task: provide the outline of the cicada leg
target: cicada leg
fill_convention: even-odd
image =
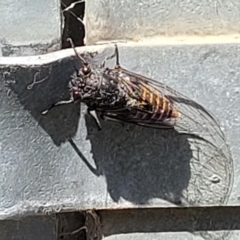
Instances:
[[[105,121],[109,121],[119,123],[128,133],[130,131],[129,126],[130,125],[125,123],[125,122],[112,118],[111,118],[107,116],[102,113],[100,116],[102,120],[103,119]]]
[[[113,58],[116,57],[116,64],[115,68],[120,66],[119,61],[119,53],[118,49],[117,44],[114,44],[115,48],[115,49],[114,53],[110,56],[105,58],[103,62],[102,62],[100,66],[101,68],[105,67],[105,65],[108,59],[109,60]]]
[[[100,132],[101,129],[102,131],[102,127],[97,115],[95,110],[87,109],[89,110],[87,110],[89,115],[93,118]]]
[[[42,115],[44,115],[48,113],[51,109],[57,106],[62,105],[69,104],[74,102],[74,99],[72,98],[68,99],[70,100],[66,100],[60,101],[50,106],[49,108],[42,112]]]

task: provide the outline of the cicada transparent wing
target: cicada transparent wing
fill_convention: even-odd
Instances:
[[[193,156],[190,162],[192,175],[185,193],[183,194],[187,201],[191,205],[206,204],[206,205],[215,203],[222,204],[226,203],[229,197],[231,190],[233,178],[233,166],[231,154],[224,135],[219,123],[213,115],[200,104],[159,81],[154,80],[125,69],[120,66],[117,53],[117,64],[114,69],[110,69],[105,77],[113,78],[118,80],[120,88],[124,91],[128,100],[128,105],[116,110],[109,109],[103,112],[106,118],[112,120],[132,123],[143,126],[152,128],[169,129],[173,128],[180,134],[184,134],[188,139],[192,152]],[[156,103],[157,96],[161,102],[160,105]],[[148,99],[148,106],[144,107],[145,100]],[[165,115],[159,116],[164,109]],[[160,111],[156,110],[158,105]]]

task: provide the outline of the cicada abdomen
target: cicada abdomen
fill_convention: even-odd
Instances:
[[[165,119],[173,118],[177,118],[181,115],[180,114],[177,109],[175,109],[167,98],[160,92],[155,91],[154,89],[142,87],[142,90],[140,98],[141,98],[141,105],[145,108],[149,109],[150,108],[153,113],[151,117],[153,120],[158,121],[162,121]]]

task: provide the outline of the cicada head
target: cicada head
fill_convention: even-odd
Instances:
[[[89,63],[79,54],[77,52],[75,48],[71,39],[68,39],[79,61],[82,66],[80,69],[76,69],[75,73],[71,78],[68,85],[70,90],[70,99],[57,102],[53,104],[47,109],[42,112],[42,114],[46,114],[52,108],[60,105],[69,104],[74,102],[79,101],[87,103],[92,102],[96,93],[98,92],[100,84],[100,79],[98,71],[92,69]]]
[[[76,69],[76,71],[69,83],[70,91],[71,91],[72,99],[75,101],[79,100],[84,102],[84,100],[93,97],[94,93],[98,90],[99,86],[99,80],[98,82],[99,77],[97,75],[96,71],[93,70],[90,65],[76,50],[71,39],[69,39],[71,45],[74,51],[77,58],[82,66],[80,69]]]
[[[84,97],[84,95],[86,91],[86,87],[88,84],[89,80],[91,77],[92,70],[89,64],[85,62],[84,62],[82,67],[78,70],[75,71],[77,72],[73,75],[71,80],[69,84],[70,85],[70,89],[72,93],[72,96],[74,100],[79,100],[81,101]]]

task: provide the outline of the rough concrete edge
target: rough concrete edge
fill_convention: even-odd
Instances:
[[[33,201],[29,201],[19,202],[18,204],[11,207],[0,213],[0,220],[11,220],[11,219],[15,220],[19,219],[23,217],[37,215],[49,215],[57,213],[83,211],[90,209],[88,202],[84,202],[74,203],[74,204],[70,201],[65,200],[64,203],[50,203]],[[93,208],[97,210],[120,210],[129,209],[152,208],[152,209],[159,208],[179,208],[179,206],[168,202],[161,199],[161,204],[152,206],[151,204],[141,205],[134,205],[133,203],[124,201],[124,207],[119,207],[119,204],[117,203],[108,207],[107,205],[104,207],[100,207],[94,206]],[[207,206],[200,206],[202,207],[208,207]]]
[[[71,200],[65,200],[64,203],[57,202],[53,203],[40,202],[34,201],[29,201],[19,202],[18,204],[11,207],[0,213],[0,220],[17,220],[23,217],[31,216],[52,215],[52,214],[68,212],[85,211],[90,209],[101,210],[108,210],[106,211],[112,210],[147,209],[153,209],[184,208],[188,209],[191,208],[201,208],[224,207],[228,208],[235,207],[239,207],[239,205],[235,204],[228,205],[222,204],[214,205],[214,206],[207,204],[203,204],[200,206],[188,206],[176,205],[163,200],[159,200],[159,202],[152,205],[151,203],[143,205],[134,205],[133,203],[124,201],[124,207],[119,207],[119,203],[111,204],[111,206],[97,207],[98,206],[90,207],[88,202],[81,202],[73,204]]]
[[[148,47],[155,46],[182,46],[187,45],[191,46],[198,45],[209,45],[232,44],[240,44],[240,35],[227,36],[229,37],[224,36],[212,37],[213,36],[203,37],[188,37],[185,39],[184,37],[180,38],[168,38],[170,37],[162,38],[144,39],[138,42],[124,41],[112,41],[101,43],[98,45],[92,45],[81,47],[77,47],[76,49],[79,53],[90,52],[95,52],[93,51],[101,52],[108,47],[113,47],[113,43],[117,43],[120,47],[139,47],[150,46]],[[19,66],[35,66],[39,65],[48,64],[55,61],[61,61],[61,59],[68,58],[75,56],[74,50],[70,49],[65,49],[59,51],[38,55],[33,56],[11,57],[0,57],[0,66],[8,66],[12,65]]]
[[[62,59],[69,58],[75,56],[74,50],[70,49],[65,49],[63,50],[62,50],[45,54],[32,56],[12,57],[0,57],[0,66],[4,66],[5,67],[13,65],[14,66],[23,66],[28,67],[42,65],[51,63],[57,61],[61,61]],[[97,46],[79,47],[75,49],[80,53],[89,52],[95,51],[104,50],[105,46],[103,45],[99,45]]]

